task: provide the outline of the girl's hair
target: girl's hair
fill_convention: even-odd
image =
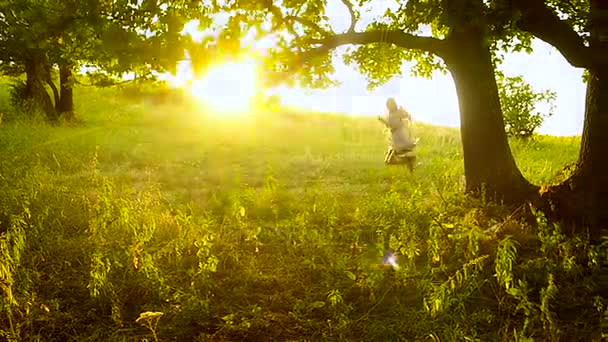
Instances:
[[[397,110],[398,108],[396,100],[392,97],[391,97],[387,99],[386,104],[387,108],[392,111],[393,110]]]

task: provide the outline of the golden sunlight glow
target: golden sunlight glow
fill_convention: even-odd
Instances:
[[[193,80],[190,88],[192,95],[200,100],[211,109],[223,112],[228,112],[232,114],[243,113],[247,112],[250,108],[250,103],[257,91],[257,64],[252,61],[244,61],[242,62],[237,62],[221,64],[211,68],[204,78],[199,80]]]
[[[256,95],[264,91],[259,88],[258,81],[259,73],[257,60],[267,53],[268,49],[276,45],[278,39],[274,34],[260,37],[256,29],[252,27],[243,37],[241,41],[241,49],[248,51],[247,56],[235,61],[218,62],[210,67],[206,75],[199,79],[194,78],[190,58],[178,62],[176,74],[167,73],[161,74],[159,78],[166,81],[171,87],[184,89],[200,102],[203,107],[217,113],[236,115],[244,114],[253,109],[251,105]],[[199,27],[200,22],[196,19],[185,24],[181,34],[190,36],[194,42],[201,42],[206,36],[217,37],[217,30],[209,29],[201,31]]]

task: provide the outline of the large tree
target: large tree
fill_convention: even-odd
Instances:
[[[157,0],[127,1],[32,0],[5,0],[0,3],[0,64],[2,71],[12,73],[26,73],[26,97],[40,106],[51,120],[56,120],[61,113],[73,112],[73,95],[74,73],[82,64],[94,65],[108,77],[121,75],[127,72],[135,72],[141,76],[150,75],[152,70],[159,71],[173,70],[178,60],[183,58],[187,40],[181,33],[185,23],[193,19],[198,19],[203,27],[209,25],[208,8],[204,2],[182,0],[166,1]],[[60,85],[58,90],[53,80],[52,74],[58,70]],[[45,83],[53,90],[54,108],[45,87]]]
[[[593,232],[599,235],[602,226],[608,223],[608,160],[606,153],[608,142],[605,135],[608,130],[608,0],[573,0],[569,1],[557,0],[513,0],[511,4],[516,10],[517,25],[558,49],[572,66],[586,69],[587,90],[583,131],[579,158],[571,177],[562,184],[552,189],[546,194],[553,202],[555,212],[565,219],[573,219],[579,223],[584,223],[594,227]]]
[[[258,14],[267,14],[272,21],[272,32],[281,32],[278,47],[272,50],[272,63],[283,60],[286,66],[278,69],[297,74],[296,80],[307,86],[324,87],[334,84],[332,80],[334,49],[343,46],[358,46],[343,55],[345,63],[357,65],[360,72],[366,75],[371,87],[378,86],[401,74],[403,61],[416,61],[413,72],[422,76],[430,76],[433,70],[448,70],[453,77],[458,95],[467,192],[475,193],[484,192],[513,203],[526,198],[535,190],[524,178],[517,167],[509,147],[502,116],[494,71],[497,51],[529,47],[529,38],[509,28],[501,9],[483,0],[411,0],[402,2],[395,10],[387,9],[384,14],[358,31],[358,20],[363,6],[369,6],[371,1],[358,1],[357,6],[344,0],[344,15],[351,17],[351,25],[345,33],[334,32],[327,18],[325,1],[284,0],[280,5],[272,1],[248,2],[241,0],[218,6],[218,10],[234,13],[232,20],[246,26],[253,24],[261,31],[263,20]],[[418,34],[423,29],[430,31],[430,35]]]

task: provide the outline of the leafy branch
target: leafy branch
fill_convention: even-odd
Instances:
[[[475,278],[476,276],[481,270],[485,261],[489,258],[489,255],[483,255],[467,262],[444,282],[434,289],[431,295],[424,300],[424,304],[426,308],[433,316],[445,311],[447,309],[454,303],[454,298],[450,297],[467,282]]]
[[[499,284],[503,286],[508,290],[513,286],[514,279],[513,272],[513,268],[517,260],[518,252],[517,250],[518,242],[510,236],[508,236],[499,243],[495,261],[495,275]]]
[[[348,45],[364,45],[376,43],[383,43],[392,44],[402,48],[419,50],[431,52],[438,55],[444,55],[447,48],[445,41],[436,38],[419,36],[407,33],[397,30],[372,30],[363,32],[354,32],[338,34],[322,39],[307,39],[306,42],[315,47],[294,56],[286,69],[291,73],[295,72],[314,59],[326,55],[331,51],[341,46]]]

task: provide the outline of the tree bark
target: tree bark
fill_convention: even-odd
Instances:
[[[58,108],[58,112],[62,115],[67,119],[70,120],[74,118],[74,112],[73,89],[73,81],[72,66],[67,63],[62,63],[59,65],[60,83],[60,99]]]
[[[37,109],[42,111],[50,121],[55,121],[59,118],[53,104],[51,98],[44,87],[43,78],[45,72],[44,67],[43,59],[33,56],[25,61],[26,77],[26,98],[31,101],[30,105],[34,107],[29,109]]]
[[[528,199],[535,193],[536,188],[525,179],[519,170],[512,155],[505,131],[504,124],[489,44],[482,29],[470,27],[453,30],[448,38],[451,49],[444,59],[453,77],[457,92],[459,104],[466,184],[466,192],[479,196],[484,193],[492,200],[502,200],[508,203],[517,204]]]

